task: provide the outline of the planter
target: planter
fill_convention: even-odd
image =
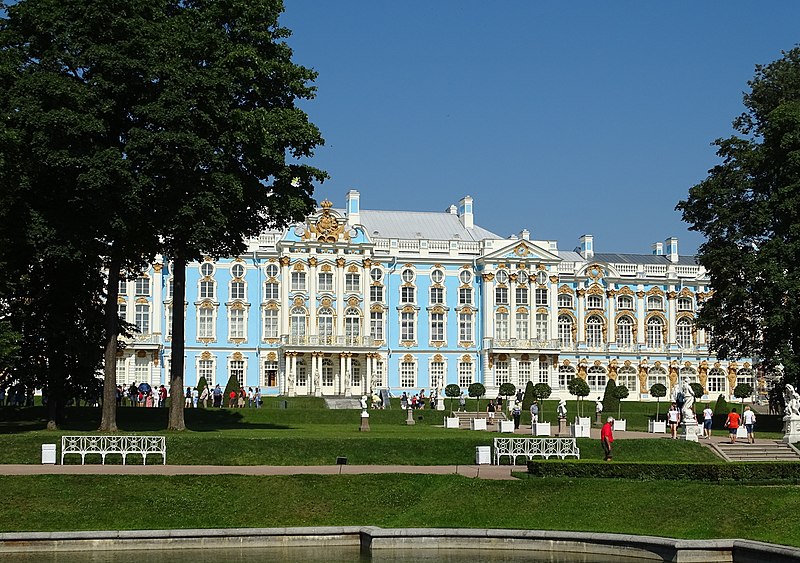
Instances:
[[[588,428],[591,427],[591,421],[590,417],[576,417],[576,419],[581,426],[584,426]]]
[[[654,421],[650,420],[648,424],[648,432],[653,433],[666,433],[666,421]]]
[[[581,424],[577,425],[573,424],[570,427],[571,436],[575,438],[584,437],[590,437],[590,426],[587,425],[585,426]]]
[[[450,429],[458,429],[460,425],[460,423],[459,425],[460,419],[457,417],[449,417],[445,418],[445,428]]]
[[[491,450],[490,446],[476,446],[476,465],[491,464]]]
[[[626,431],[626,422],[625,418],[620,420],[614,420],[613,425],[613,430],[616,431]]]
[[[514,422],[511,420],[504,420],[499,422],[499,432],[504,433],[514,433]]]
[[[747,438],[747,433],[746,428],[742,425],[740,425],[737,429],[736,435],[737,439],[742,438]]]
[[[551,427],[550,423],[544,422],[542,423],[537,423],[532,426],[532,435],[537,436],[551,436]]]
[[[486,419],[482,418],[476,418],[471,420],[471,426],[470,426],[472,430],[486,430],[487,426]]]

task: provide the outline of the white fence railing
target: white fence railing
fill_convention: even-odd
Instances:
[[[283,344],[299,346],[333,346],[337,347],[352,346],[360,346],[371,347],[376,345],[374,339],[368,336],[330,336],[308,335],[284,335],[281,339]]]
[[[521,456],[528,460],[537,457],[549,458],[554,457],[564,458],[570,455],[580,460],[580,451],[574,438],[494,438],[494,463],[498,466],[502,456],[508,456],[511,463],[516,464],[516,458]]]
[[[81,464],[84,464],[86,454],[100,454],[103,465],[107,455],[118,454],[122,456],[122,464],[126,464],[126,455],[135,454],[142,455],[143,462],[146,466],[147,454],[158,454],[162,456],[162,463],[166,464],[166,445],[164,436],[62,436],[61,464],[63,465],[65,455],[72,454],[77,454],[81,456]]]

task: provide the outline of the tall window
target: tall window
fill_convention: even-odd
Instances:
[[[509,335],[509,316],[507,312],[500,311],[496,313],[495,322],[495,337],[500,340],[504,340],[508,339]]]
[[[384,363],[380,360],[376,360],[373,365],[373,371],[372,375],[373,379],[373,387],[382,387],[384,384],[383,379],[384,367]]]
[[[468,362],[460,361],[458,364],[458,383],[460,387],[465,388],[473,383],[473,366],[472,362]]]
[[[136,278],[135,283],[135,294],[138,296],[150,296],[150,279],[145,276],[141,276]]]
[[[279,335],[279,311],[276,309],[264,309],[264,338],[277,338]]]
[[[213,279],[209,278],[210,279],[202,279],[199,283],[199,298],[202,300],[207,299],[212,300],[216,300],[216,284]]]
[[[726,389],[726,379],[724,371],[719,368],[712,368],[708,370],[707,385],[707,389],[709,393],[725,393]]]
[[[345,292],[360,292],[360,274],[356,273],[345,273]]]
[[[568,294],[558,294],[558,308],[566,308],[568,309],[573,308],[573,300],[572,295]]]
[[[616,338],[619,346],[628,348],[633,346],[633,320],[627,316],[618,317],[616,328]]]
[[[150,309],[149,304],[135,304],[135,323],[137,331],[141,334],[146,334],[150,333]]]
[[[671,388],[667,379],[667,374],[664,368],[660,367],[651,367],[648,373],[647,382],[647,392],[649,393],[650,388],[654,385],[658,383],[664,385],[667,389]]]
[[[458,301],[459,305],[472,305],[472,295],[473,295],[471,287],[460,287],[459,290],[459,297]]]
[[[415,341],[415,312],[401,312],[401,341]]]
[[[126,279],[119,278],[118,283],[118,293],[121,297],[127,294],[127,287],[128,283]]]
[[[209,387],[214,386],[214,360],[204,360],[202,359],[198,361],[198,379],[204,377]]]
[[[527,311],[517,311],[515,321],[517,338],[524,340],[527,340],[529,337],[529,315]]]
[[[304,308],[300,307],[294,307],[290,313],[290,327],[291,335],[295,337],[304,337],[306,333],[306,313]]]
[[[416,387],[416,363],[411,361],[400,362],[400,388],[412,388]]]
[[[520,361],[517,365],[519,384],[521,386],[526,385],[528,381],[532,381],[532,361]]]
[[[298,358],[295,365],[296,373],[296,385],[302,387],[306,387],[308,382],[307,377],[307,371],[304,359],[302,358]]]
[[[127,303],[123,302],[118,302],[117,306],[117,310],[118,316],[121,320],[126,321],[127,317]]]
[[[370,300],[373,302],[383,302],[383,297],[384,293],[383,290],[383,286],[377,285],[371,285],[370,288]]]
[[[332,360],[326,358],[322,360],[322,385],[325,386],[330,387],[334,385],[334,369]]]
[[[430,304],[444,304],[444,288],[440,287],[430,287]]]
[[[528,305],[529,297],[529,291],[527,287],[517,287],[515,291],[515,297],[517,305]]]
[[[468,313],[459,313],[459,342],[473,342],[473,316]]]
[[[545,288],[537,288],[535,291],[535,306],[548,306],[548,290]]]
[[[603,322],[600,317],[592,315],[586,320],[586,338],[587,346],[596,348],[601,347],[603,342],[602,333]]]
[[[692,347],[692,323],[690,319],[684,317],[678,320],[676,324],[676,342],[681,348],[688,349]]]
[[[550,367],[549,362],[545,361],[540,361],[539,364],[538,383],[542,383],[549,384],[550,376]]]
[[[693,311],[693,306],[692,299],[688,297],[679,297],[677,300],[677,311]]]
[[[246,338],[245,331],[245,310],[242,308],[231,308],[228,310],[229,322],[229,339],[242,339]]]
[[[292,291],[306,291],[306,273],[303,271],[293,271],[291,274],[291,284],[290,286]]]
[[[603,390],[606,384],[606,373],[604,368],[600,366],[590,366],[587,371],[587,383],[592,391],[598,391]]]
[[[370,337],[375,340],[383,340],[384,326],[383,312],[379,311],[370,311]]]
[[[274,387],[278,385],[278,365],[277,361],[272,361],[268,360],[264,362],[264,385],[268,387]]]
[[[171,339],[172,333],[172,304],[167,304],[164,309],[165,315],[165,326],[166,336]]]
[[[547,340],[549,336],[548,332],[548,327],[549,323],[548,319],[548,315],[543,313],[538,313],[535,315],[536,329],[536,338],[539,340]]]
[[[318,275],[318,285],[317,290],[321,292],[332,292],[334,288],[333,281],[333,276],[332,272],[320,272]]]
[[[317,314],[318,334],[321,342],[327,343],[331,342],[334,333],[333,310],[327,306],[319,309]]]
[[[360,311],[355,308],[348,308],[345,312],[345,335],[349,340],[351,342],[360,336],[361,332],[361,326],[360,328],[361,320]]]
[[[646,338],[647,346],[651,348],[661,348],[663,345],[663,323],[661,319],[657,317],[652,317],[647,321],[646,332]]]
[[[277,282],[266,282],[264,288],[265,290],[264,295],[266,300],[275,300],[279,299],[279,288]]]
[[[234,377],[238,382],[240,387],[244,385],[245,362],[242,360],[229,360],[229,378]]]
[[[230,296],[231,300],[245,300],[245,283],[242,281],[232,281],[230,285]]]
[[[573,323],[571,317],[564,315],[560,315],[558,318],[558,335],[560,346],[565,347],[572,346],[573,342]]]
[[[203,306],[199,308],[198,315],[198,338],[209,339],[214,339],[214,308]]]
[[[439,312],[435,312],[430,314],[430,340],[433,342],[443,342],[445,339],[445,327],[444,314]]]
[[[510,382],[510,378],[509,365],[508,361],[496,361],[494,366],[495,374],[495,380],[497,385]]]
[[[444,362],[439,361],[435,361],[430,364],[430,387],[437,389],[444,386],[445,378],[445,366]]]
[[[412,286],[404,286],[399,289],[401,290],[400,301],[402,303],[415,303],[415,292],[416,288]]]
[[[504,305],[508,304],[508,287],[495,287],[495,305]]]

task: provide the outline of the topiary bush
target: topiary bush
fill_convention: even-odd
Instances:
[[[525,412],[529,411],[531,405],[536,398],[534,391],[534,386],[532,382],[528,381],[525,388],[523,399],[523,403],[522,407]]]
[[[656,417],[655,419],[657,422],[659,418],[660,404],[660,398],[665,397],[667,393],[667,389],[666,386],[660,383],[656,383],[650,387],[650,395],[656,397],[657,399]]]
[[[745,398],[750,398],[753,392],[753,388],[751,384],[747,383],[738,383],[734,389],[733,393],[736,398],[740,398],[742,403],[742,413],[744,410],[744,402]]]
[[[514,384],[509,382],[507,382],[500,385],[499,390],[499,395],[506,397],[506,402],[509,403],[507,398],[515,394],[516,388]]]
[[[689,384],[691,388],[692,389],[696,399],[698,401],[701,399],[704,393],[703,388],[699,383],[693,382]]]
[[[590,389],[585,380],[580,377],[576,377],[568,382],[568,392],[576,397],[578,404],[578,415],[583,417],[583,397],[589,396]]]
[[[237,393],[240,391],[241,387],[238,380],[235,376],[231,375],[226,385],[223,396],[223,405],[228,405],[229,398],[231,391],[236,391]]]
[[[619,409],[619,400],[615,395],[616,383],[614,379],[609,378],[606,385],[602,401],[603,405],[603,413],[615,414]]]
[[[718,398],[714,407],[713,411],[715,415],[727,415],[730,409],[728,404],[723,394],[720,394]]]
[[[198,397],[202,396],[203,391],[208,385],[205,377],[203,375],[199,380],[197,385],[198,393]],[[202,402],[198,402],[198,407],[202,407]]]
[[[480,412],[480,398],[485,395],[486,389],[484,385],[478,382],[476,382],[469,385],[468,390],[468,395],[477,399],[476,403],[477,405],[476,412]]]
[[[450,398],[450,410],[452,416],[453,399],[459,397],[461,390],[459,385],[452,383],[454,384],[449,384],[445,387],[444,392],[446,396]]]
[[[614,390],[614,396],[617,400],[618,404],[618,419],[621,419],[621,408],[622,400],[629,396],[629,392],[628,388],[624,385],[617,385]]]

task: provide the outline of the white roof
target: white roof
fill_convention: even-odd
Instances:
[[[505,238],[478,226],[467,230],[462,224],[458,216],[447,212],[424,212],[402,211],[360,210],[360,223],[364,225],[370,238],[420,239],[425,240],[453,240],[476,241],[487,239],[501,239]]]

